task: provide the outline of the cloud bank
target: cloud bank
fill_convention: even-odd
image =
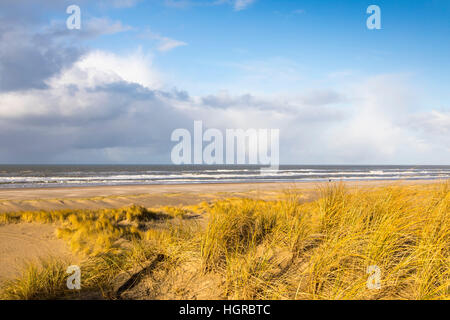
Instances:
[[[154,65],[154,55],[138,47],[122,54],[83,47],[83,40],[96,38],[102,35],[129,31],[132,27],[104,18],[91,18],[81,32],[70,34],[56,22],[48,28],[32,28],[27,25],[11,24],[5,13],[0,18],[0,162],[7,163],[59,162],[78,163],[170,163],[170,153],[174,143],[170,141],[171,132],[178,128],[192,129],[194,120],[202,120],[205,127],[221,129],[249,128],[280,129],[280,158],[282,163],[301,164],[447,164],[450,157],[450,111],[421,105],[420,91],[415,89],[411,75],[382,74],[349,80],[338,86],[319,85],[283,93],[260,94],[254,90],[239,94],[227,90],[231,85],[201,96],[193,96],[185,91],[171,88],[177,83],[166,83],[164,71]],[[269,63],[283,66],[280,72],[257,61],[253,63],[247,61],[232,67],[244,69],[249,77],[239,84],[245,92],[248,87],[244,83],[263,83],[271,79],[291,79],[295,82],[298,76],[288,62]],[[157,51],[166,52],[186,43],[153,34],[158,43]],[[233,1],[234,8],[241,11],[254,1]],[[135,5],[135,1],[120,1],[115,4],[122,6]],[[28,22],[35,27],[35,20],[30,18]],[[9,10],[15,10],[12,1]]]
[[[3,91],[0,95],[0,162],[122,162],[145,163],[169,163],[172,144],[170,140],[171,132],[178,127],[192,130],[193,120],[203,120],[205,126],[224,130],[228,128],[280,128],[281,158],[282,163],[440,163],[448,158],[450,114],[442,111],[416,112],[409,110],[410,100],[414,98],[407,89],[400,90],[402,77],[395,75],[378,76],[352,86],[348,92],[337,92],[333,89],[316,89],[291,97],[260,97],[251,94],[239,95],[223,92],[196,98],[181,90],[166,90],[152,64],[152,58],[138,50],[122,56],[102,51],[92,51],[81,57],[69,68],[64,68],[39,86],[21,86],[14,91]]]

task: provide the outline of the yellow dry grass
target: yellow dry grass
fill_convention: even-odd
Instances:
[[[0,223],[27,221],[58,224],[57,236],[67,241],[72,249],[85,255],[83,289],[101,291],[106,298],[118,274],[146,264],[158,255],[164,255],[165,261],[154,268],[155,275],[145,283],[152,291],[151,298],[195,298],[206,282],[212,293],[211,298],[236,299],[450,299],[450,182],[423,186],[394,186],[352,190],[341,184],[331,184],[318,190],[320,195],[317,201],[302,203],[300,194],[293,190],[287,191],[276,201],[237,199],[220,200],[213,203],[181,208],[165,207],[154,210],[136,207],[115,210],[38,212],[28,212],[12,215],[0,214]],[[34,271],[11,283],[3,289],[3,298],[52,298],[57,293],[64,294],[61,273],[41,273]],[[367,288],[369,266],[377,266],[381,271],[381,289]],[[47,278],[55,274],[56,279],[42,281],[24,281],[31,273],[36,278]],[[41,283],[60,284],[57,290],[43,291]],[[202,220],[183,219],[193,213],[202,214]],[[191,281],[185,280],[189,273]]]

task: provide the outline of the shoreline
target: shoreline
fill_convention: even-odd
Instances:
[[[332,182],[333,183],[355,183],[364,182],[368,183],[387,182],[425,182],[429,181],[431,183],[450,180],[450,176],[447,178],[438,177],[434,178],[402,178],[404,179],[394,178],[352,179],[345,180],[341,179],[296,180],[289,181],[285,180],[260,180],[256,179],[252,180],[227,181],[197,182],[189,182],[179,183],[175,182],[171,183],[134,183],[112,184],[109,185],[105,184],[69,184],[65,186],[61,186],[56,183],[42,186],[36,187],[30,184],[32,186],[10,187],[0,187],[0,192],[10,190],[34,190],[45,189],[47,190],[62,189],[93,188],[106,187],[143,187],[180,186],[215,185],[222,185],[259,184],[310,184],[319,183],[319,184]]]

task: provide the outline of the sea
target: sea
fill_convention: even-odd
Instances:
[[[258,166],[242,165],[225,166],[171,165],[0,165],[0,188],[36,188],[90,186],[139,185],[194,184],[221,183],[264,182],[308,182],[333,181],[395,180],[414,180],[423,179],[427,180],[450,179],[450,166],[362,166],[322,165],[281,165],[278,170],[263,169]]]

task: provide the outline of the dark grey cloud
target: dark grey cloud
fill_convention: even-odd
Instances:
[[[282,99],[280,99],[276,102],[270,102],[265,99],[262,99],[250,94],[246,94],[237,96],[232,96],[226,93],[224,94],[214,94],[202,97],[202,103],[213,108],[226,108],[240,106],[246,106],[257,107],[261,109],[269,109],[274,108],[278,110],[286,108],[288,103]],[[333,90],[324,89],[320,90],[313,90],[303,93],[296,100],[296,104],[300,106],[322,106],[339,104],[347,101],[347,99],[341,94]]]
[[[301,102],[306,105],[313,106],[321,106],[333,104],[337,104],[346,101],[345,97],[333,90],[327,90],[324,89],[320,90],[313,90],[304,94],[301,98]]]
[[[126,81],[116,81],[89,86],[85,84],[55,85],[43,90],[28,90],[22,100],[16,97],[10,98],[8,93],[0,95],[3,101],[11,101],[11,107],[19,106],[19,110],[0,108],[0,162],[93,162],[170,163],[170,152],[175,143],[170,141],[171,132],[180,127],[192,131],[193,120],[202,120],[205,128],[216,128],[222,130],[229,128],[263,128],[280,129],[280,155],[283,163],[384,163],[398,159],[414,158],[421,159],[420,147],[415,150],[416,134],[421,131],[428,134],[419,136],[443,159],[450,151],[445,149],[450,118],[448,112],[418,115],[410,119],[410,125],[395,126],[391,120],[380,118],[363,110],[361,116],[355,118],[351,111],[327,105],[304,106],[299,98],[286,99],[284,111],[280,112],[276,100],[252,96],[213,95],[192,99],[186,92],[175,90],[156,90]],[[433,141],[436,137],[436,130],[441,134],[440,142]],[[370,112],[373,100],[368,100],[367,107]],[[33,105],[39,105],[38,111],[33,110]],[[262,102],[266,108],[258,107]],[[430,162],[432,158],[423,158]]]
[[[134,149],[145,148],[161,156],[159,161],[168,162],[170,150],[170,136],[172,131],[193,121],[186,112],[178,111],[173,105],[187,100],[185,94],[176,90],[172,91],[161,91],[148,89],[136,84],[121,81],[90,88],[69,87],[56,89],[46,89],[41,92],[35,91],[36,101],[41,103],[42,112],[36,113],[31,112],[18,116],[14,114],[0,116],[0,162],[50,162],[56,159],[71,162],[78,162],[98,156],[98,161],[110,161],[102,152],[108,149]],[[145,161],[151,162],[152,158],[146,157]],[[69,154],[77,156],[69,158]],[[42,96],[47,94],[47,99]]]
[[[251,106],[257,104],[259,105],[252,95],[248,94],[235,97],[226,94],[224,95],[209,95],[202,98],[202,101],[204,105],[214,108],[225,108],[234,107],[242,105]]]
[[[3,0],[0,4],[0,92],[33,89],[43,89],[47,87],[46,80],[58,74],[64,69],[69,67],[83,55],[88,49],[82,46],[84,40],[92,39],[105,34],[111,34],[130,30],[132,28],[124,25],[119,21],[112,21],[107,18],[98,18],[82,19],[82,30],[68,30],[64,20],[52,21],[47,20],[50,13],[57,13],[64,16],[68,5],[73,5],[73,1],[58,0],[30,1],[21,0],[17,1]],[[88,2],[83,1],[76,3],[80,5]]]
[[[68,5],[73,4],[73,1],[67,0],[41,0],[37,1],[33,0],[2,0],[0,3],[0,19],[11,25],[24,26],[34,26],[48,22],[46,17],[50,14],[57,12],[65,13],[65,11]],[[82,0],[77,2],[82,3],[86,0]]]
[[[236,96],[225,93],[220,94],[212,94],[201,98],[202,104],[206,107],[216,109],[233,109],[231,108],[240,109],[254,109],[270,111],[287,112],[291,112],[293,108],[288,101],[278,100],[273,101],[273,100],[261,98],[251,94],[236,95]]]
[[[49,24],[48,15],[57,12],[64,13],[70,1],[46,0],[41,1],[23,0],[1,0],[0,5],[0,92],[30,89],[41,89],[46,88],[46,80],[58,73],[64,68],[69,66],[79,58],[83,51],[80,47],[71,45],[56,38],[49,31],[41,31]]]
[[[5,26],[5,21],[0,20],[0,92],[30,89],[42,89],[47,87],[46,82],[49,78],[59,73],[61,70],[70,66],[81,57],[84,51],[81,47],[68,45],[63,42],[56,41],[49,34],[32,34],[26,29],[19,27],[11,27]]]

